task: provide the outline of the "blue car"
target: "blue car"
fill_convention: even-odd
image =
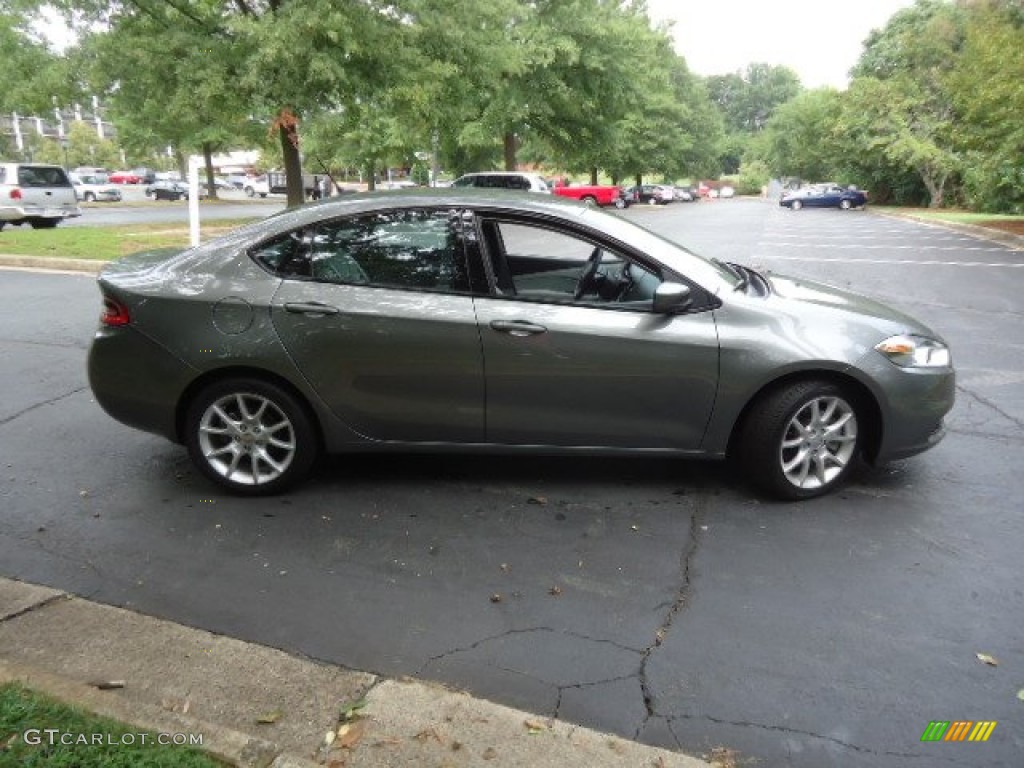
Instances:
[[[830,183],[813,185],[794,190],[786,190],[780,200],[781,206],[790,208],[795,211],[805,207],[832,207],[847,210],[854,208],[863,208],[867,203],[867,193],[854,187],[844,187]]]

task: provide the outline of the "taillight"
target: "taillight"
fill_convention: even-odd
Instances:
[[[103,310],[100,317],[101,324],[112,326],[123,326],[129,324],[131,319],[127,307],[114,299],[108,297],[104,297],[103,302]]]
[[[11,199],[18,200],[22,199],[22,193],[21,188],[15,187],[10,191],[9,195]]]

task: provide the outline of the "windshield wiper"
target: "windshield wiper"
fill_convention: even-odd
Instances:
[[[727,263],[726,265],[735,273],[736,273],[739,280],[733,290],[736,291],[746,291],[750,283],[751,275],[751,271],[747,268],[741,265],[733,263]]]

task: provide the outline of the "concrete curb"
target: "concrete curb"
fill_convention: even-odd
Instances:
[[[947,229],[1012,247],[1016,250],[1024,250],[1024,236],[1018,235],[1001,230],[963,223],[934,220],[917,216],[912,213],[906,213],[874,209],[875,213],[887,217],[914,221],[920,224]]]
[[[422,765],[559,768],[617,768],[622,765],[664,768],[709,768],[706,761],[506,707],[437,685],[414,680],[393,680],[296,657],[286,653],[75,597],[57,590],[0,578],[0,684],[15,681],[72,705],[159,734],[202,734],[202,750],[238,768],[311,768],[336,763],[351,768]],[[96,684],[115,679],[124,686],[102,691]],[[60,728],[58,723],[40,723],[38,728]]]
[[[69,272],[80,272],[96,274],[108,263],[107,261],[50,257],[24,256],[0,254],[0,267],[21,269]]]

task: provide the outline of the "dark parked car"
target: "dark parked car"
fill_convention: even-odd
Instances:
[[[844,187],[834,184],[818,184],[808,186],[795,190],[788,190],[784,192],[780,200],[780,205],[795,210],[799,210],[804,207],[835,207],[844,210],[864,207],[867,203],[867,193],[854,187]]]
[[[248,495],[281,491],[308,473],[321,451],[438,450],[735,458],[744,478],[778,497],[797,499],[824,494],[844,482],[861,457],[876,463],[917,454],[938,442],[955,393],[950,350],[936,333],[906,315],[843,290],[700,257],[620,216],[551,196],[449,189],[361,194],[311,203],[259,221],[193,249],[135,254],[105,267],[98,279],[103,309],[88,361],[89,381],[98,403],[117,420],[185,444],[198,470],[230,491]]]
[[[653,205],[670,203],[674,198],[674,188],[668,185],[646,184],[641,185],[635,185],[626,189],[624,194],[628,194],[632,202],[649,204]]]
[[[158,181],[145,188],[145,195],[155,200],[170,200],[175,201],[189,198],[189,188],[187,184],[175,181]],[[201,181],[199,186],[200,198],[207,197],[205,181]]]

